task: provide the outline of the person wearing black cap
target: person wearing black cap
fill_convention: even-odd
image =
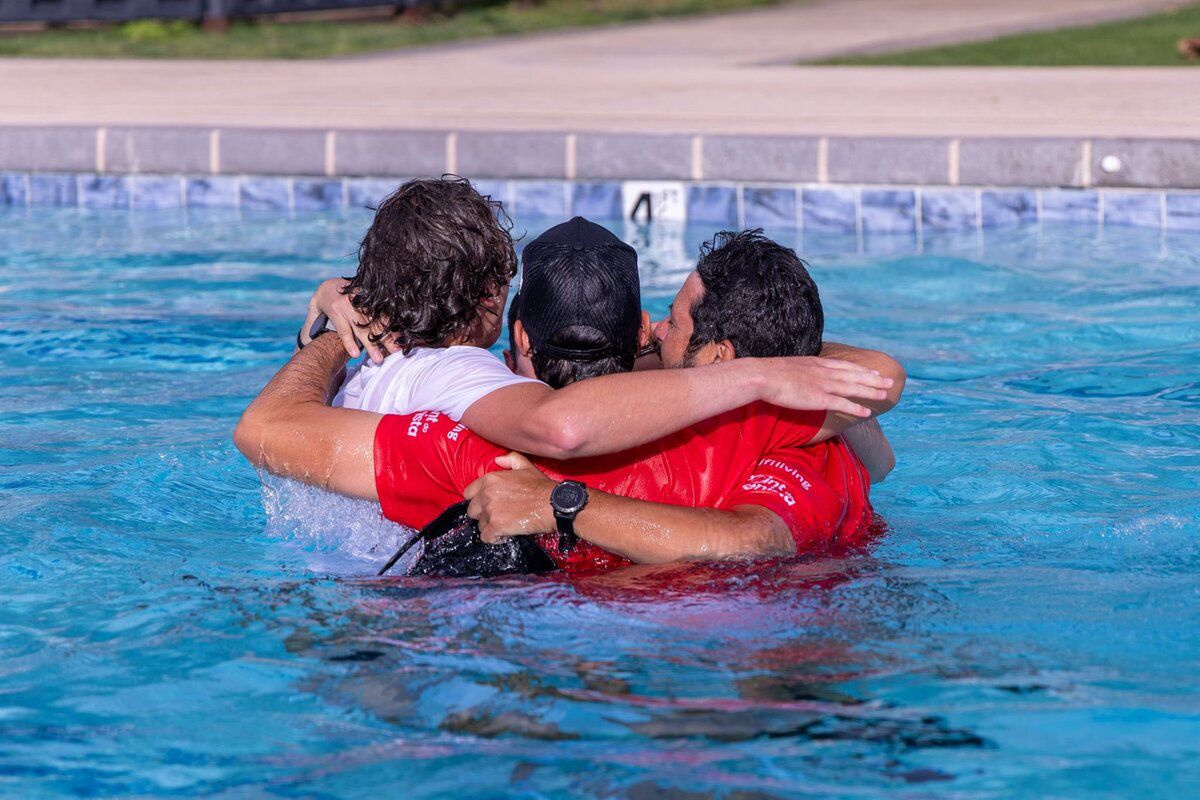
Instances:
[[[587,378],[631,371],[635,355],[649,343],[651,335],[649,317],[641,308],[640,281],[636,251],[608,230],[579,216],[549,230],[526,247],[522,257],[524,268],[521,287],[510,308],[510,336],[522,342],[520,349],[532,354],[532,372],[555,389]]]

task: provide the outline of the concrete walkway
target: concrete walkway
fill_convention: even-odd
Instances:
[[[852,135],[959,135],[1198,136],[1195,109],[1200,107],[1200,72],[1189,69],[935,69],[794,67],[791,61],[840,53],[984,37],[1023,28],[1042,28],[1137,14],[1174,4],[1171,0],[829,0],[733,15],[476,43],[347,59],[308,62],[252,61],[234,62],[47,60],[0,60],[0,124],[172,125],[261,127],[599,131]]]

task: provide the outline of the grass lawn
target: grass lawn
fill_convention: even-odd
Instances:
[[[50,30],[32,33],[0,34],[0,56],[69,57],[125,57],[227,59],[240,58],[313,58],[345,55],[478,38],[638,21],[659,17],[683,16],[777,5],[785,0],[543,0],[535,3],[498,3],[468,6],[456,12],[423,18],[343,22],[236,23],[225,33],[206,32],[187,22],[138,21],[117,27],[88,30]]]
[[[1190,4],[1166,12],[1135,19],[1074,28],[1015,35],[979,42],[879,55],[850,56],[826,60],[818,63],[846,65],[951,66],[1171,66],[1200,65],[1200,60],[1184,58],[1177,50],[1177,42],[1182,38],[1200,38],[1200,5]]]

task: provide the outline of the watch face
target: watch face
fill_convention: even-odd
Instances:
[[[573,513],[579,511],[585,503],[587,496],[585,487],[581,484],[576,482],[563,482],[555,487],[551,495],[551,503],[555,510],[561,513]]]

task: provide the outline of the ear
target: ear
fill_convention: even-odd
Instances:
[[[503,310],[504,300],[503,296],[493,294],[485,298],[480,304],[481,307],[486,309],[490,312],[498,314]]]
[[[651,341],[652,335],[652,326],[649,312],[643,310],[641,313],[641,323],[638,335],[638,349],[640,350],[645,347]]]
[[[519,319],[514,322],[513,331],[516,344],[520,355],[530,359],[532,350],[530,339],[521,322]]]
[[[736,359],[736,351],[731,341],[726,339],[714,344],[713,360],[712,363],[720,363],[726,361],[730,361]]]

